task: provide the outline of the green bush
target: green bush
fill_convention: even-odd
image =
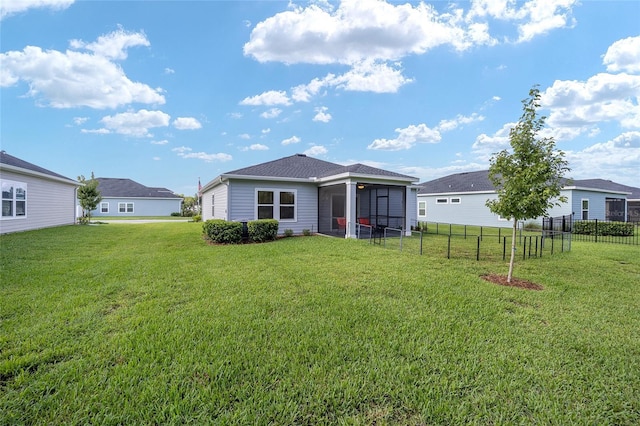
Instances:
[[[285,229],[284,233],[285,237],[292,237],[294,234],[293,230],[291,229]]]
[[[573,233],[576,234],[604,236],[621,236],[625,237],[634,235],[634,227],[633,223],[596,221],[575,221],[573,224]]]
[[[250,241],[255,242],[261,242],[272,241],[276,239],[279,225],[278,221],[274,219],[261,219],[259,220],[249,221],[247,224],[248,228],[248,232]]]
[[[311,231],[308,229],[303,229],[303,231],[302,232],[304,236],[311,236]]]
[[[243,225],[239,222],[230,222],[219,219],[211,219],[213,220],[208,220],[203,223],[203,232],[206,238],[215,243],[222,244],[237,244],[242,242],[242,235]]]
[[[199,215],[195,215],[192,217],[192,221],[195,222],[201,222],[202,220],[202,216],[198,214]]]
[[[180,217],[181,215],[181,213],[179,212],[173,212],[169,215],[172,217]]]

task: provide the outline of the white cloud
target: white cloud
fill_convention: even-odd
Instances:
[[[153,158],[152,156],[152,160],[157,161],[161,161],[161,157],[154,156]]]
[[[174,127],[180,130],[188,130],[199,129],[203,126],[198,120],[192,117],[177,117],[172,123]]]
[[[291,138],[285,139],[280,143],[283,145],[287,145],[299,143],[301,140],[300,138],[296,136],[292,136]]]
[[[324,146],[320,145],[314,145],[308,149],[303,152],[303,154],[314,157],[326,154],[328,151]]]
[[[299,102],[309,102],[312,96],[315,96],[323,87],[327,85],[326,81],[331,79],[335,76],[333,74],[329,74],[325,79],[314,78],[311,82],[305,85],[300,85],[292,88],[291,91],[292,94],[291,97],[294,101]]]
[[[584,82],[578,81],[557,81],[542,94],[541,103],[543,107],[551,109],[547,123],[552,127],[567,127],[585,130],[597,123],[605,121],[611,121],[618,122],[623,128],[640,128],[640,107],[637,102],[640,97],[640,75],[599,73]]]
[[[99,37],[95,42],[87,43],[80,40],[70,40],[70,47],[74,49],[85,49],[90,51],[99,56],[112,60],[123,60],[127,58],[127,49],[131,47],[142,46],[150,46],[150,43],[144,33],[127,32],[122,27],[117,30]]]
[[[406,4],[393,4],[376,0],[356,1],[344,1],[335,9],[312,4],[305,8],[299,7],[275,15],[257,24],[252,31],[249,42],[244,45],[244,53],[261,62],[276,61],[287,63],[341,64],[352,64],[366,59],[377,60],[396,60],[409,54],[420,54],[440,45],[449,44],[462,51],[475,43],[486,43],[486,37],[478,37],[483,30],[475,26],[471,31],[460,26],[460,17],[451,13],[439,14],[432,6],[422,3],[414,5]]]
[[[332,117],[330,113],[327,113],[328,109],[327,107],[317,107],[319,108],[315,108],[316,115],[313,117],[313,121],[318,121],[322,122],[327,123],[331,121]]]
[[[249,134],[245,133],[241,134],[240,134],[237,136],[241,139],[247,140],[251,139],[251,136]]]
[[[638,172],[640,168],[640,132],[633,131],[624,133],[609,141],[595,144],[580,151],[566,151],[566,157],[572,167],[571,176],[578,179],[598,177],[633,186],[638,186]]]
[[[410,149],[417,143],[437,143],[441,140],[441,136],[439,130],[431,129],[423,123],[418,125],[411,125],[406,128],[398,128],[394,130],[399,135],[394,139],[375,139],[368,147],[368,149],[394,151]]]
[[[198,159],[203,160],[206,162],[220,161],[221,162],[232,161],[232,156],[225,153],[219,153],[213,154],[202,152],[192,152],[192,149],[188,147],[183,146],[172,149],[173,152],[176,152],[179,157],[187,159]]]
[[[175,70],[171,68],[167,68],[169,67],[165,68],[164,73],[169,75],[170,74],[175,74]]]
[[[169,141],[165,139],[166,140],[162,140],[156,141],[155,140],[150,142],[151,144],[156,145],[165,145],[169,143]]]
[[[325,84],[349,91],[364,91],[378,93],[395,93],[404,85],[414,80],[404,77],[399,62],[392,65],[370,60],[366,60],[354,64],[351,70],[340,76],[328,76],[325,80]]]
[[[282,110],[278,108],[272,108],[260,114],[260,117],[267,119],[272,119],[277,117],[281,114]]]
[[[87,117],[74,117],[73,120],[74,124],[79,126],[83,124],[89,120],[89,118]]]
[[[264,151],[269,150],[269,147],[265,145],[261,144],[253,144],[247,147],[244,147],[240,150],[245,151]]]
[[[285,91],[268,91],[258,95],[257,95],[243,99],[240,103],[241,105],[258,106],[287,105],[291,105],[291,102],[287,95]]]
[[[518,123],[511,122],[503,125],[504,126],[492,135],[482,134],[476,137],[476,140],[472,146],[474,153],[478,154],[481,159],[487,162],[493,154],[502,150],[510,147],[510,141],[509,136],[511,129]]]
[[[126,47],[143,44],[146,39],[142,34],[121,35],[121,30],[100,38],[98,42],[88,45],[97,53],[87,53],[70,50],[63,52],[52,50],[43,50],[39,47],[27,46],[21,51],[11,51],[0,54],[0,86],[5,87],[24,81],[30,86],[26,96],[35,98],[39,104],[51,106],[55,108],[68,108],[84,106],[97,109],[114,108],[133,103],[156,104],[165,104],[165,99],[160,88],[154,89],[145,84],[131,81],[125,74],[120,65],[112,61],[113,56],[126,57]]]
[[[264,128],[266,129],[262,129],[261,132],[261,133],[265,135],[270,133],[271,131],[271,129],[269,128]]]
[[[143,109],[136,112],[128,112],[116,114],[112,116],[105,116],[100,120],[106,128],[119,134],[136,137],[146,137],[151,136],[149,129],[157,127],[167,127],[169,124],[170,116],[162,111],[150,111]]]
[[[483,121],[485,117],[476,113],[473,113],[469,116],[457,115],[454,119],[446,120],[441,120],[436,129],[441,132],[445,132],[453,130],[461,126],[475,122]]]
[[[111,134],[111,131],[105,128],[101,128],[99,129],[80,129],[81,133],[88,134]]]
[[[49,8],[55,10],[62,10],[67,8],[74,3],[74,0],[5,0],[0,3],[0,19],[3,19],[8,16],[26,11],[30,9],[43,8]]]
[[[607,71],[614,72],[618,72],[622,71],[632,73],[636,73],[640,72],[640,36],[630,37],[617,41],[610,46],[603,58],[603,64],[607,66]]]

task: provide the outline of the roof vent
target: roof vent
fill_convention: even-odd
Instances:
[[[303,154],[298,153],[297,155],[296,153],[296,156],[301,157],[307,157],[305,156],[307,155]]]

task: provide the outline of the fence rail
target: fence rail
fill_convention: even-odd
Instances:
[[[550,231],[555,231],[572,232],[574,241],[598,242],[619,244],[640,245],[640,223],[636,222],[607,221],[595,219],[589,220],[575,220],[572,215],[568,215],[552,218],[545,218],[543,221],[543,232]]]
[[[395,228],[377,228],[364,225],[359,226],[358,236],[362,239],[368,239],[370,244],[379,245],[383,247],[421,255],[429,253],[443,256],[449,259],[456,258],[462,258],[479,260],[507,260],[511,247],[511,233],[509,229],[482,227],[466,227],[462,225],[455,225],[451,227],[447,226],[432,228],[432,232],[428,231],[429,225],[422,226],[420,230],[412,230],[410,236],[406,235],[404,230]],[[518,233],[516,243],[516,253],[522,259],[551,255],[571,250],[571,234],[567,233],[550,231],[544,234],[539,231],[532,232],[521,229]]]

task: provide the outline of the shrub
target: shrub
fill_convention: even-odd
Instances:
[[[293,230],[291,229],[285,229],[284,233],[285,237],[292,237],[294,234]]]
[[[201,215],[195,215],[192,217],[192,221],[195,222],[201,222],[202,220],[202,219]]]
[[[247,224],[249,237],[250,241],[255,242],[259,242],[272,241],[276,239],[279,225],[278,221],[274,219],[262,219],[258,220],[250,221]]]
[[[208,220],[203,223],[203,232],[206,238],[215,243],[224,244],[239,244],[242,240],[242,235],[243,225],[239,222],[230,222],[219,219],[211,219],[213,220]]]
[[[303,229],[303,231],[302,232],[304,236],[311,236],[311,231],[308,229]]]
[[[618,222],[608,222],[602,221],[590,220],[588,221],[575,221],[573,225],[573,233],[578,234],[604,236],[634,236],[634,226],[632,223]]]
[[[541,224],[537,222],[533,221],[529,221],[529,222],[524,223],[523,228],[526,231],[540,231],[542,228]]]
[[[180,217],[181,215],[181,213],[179,212],[173,212],[169,215],[172,217]]]

